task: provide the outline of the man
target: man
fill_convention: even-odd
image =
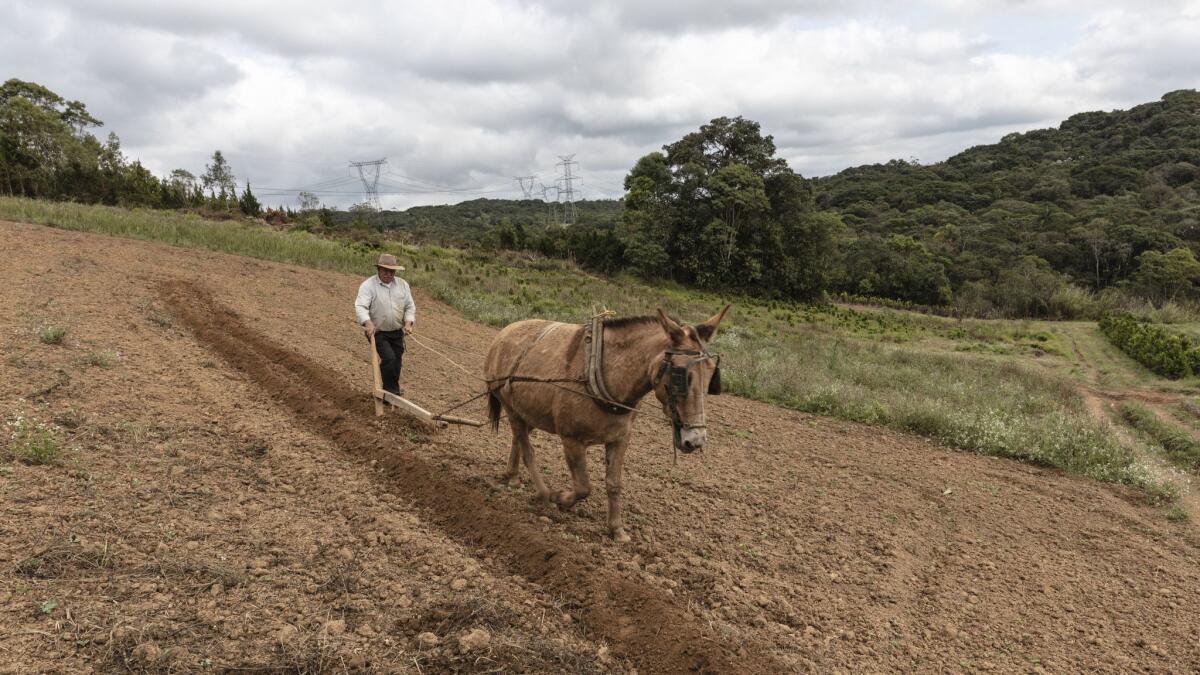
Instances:
[[[376,266],[377,274],[365,280],[360,286],[355,304],[357,320],[363,327],[368,341],[374,335],[380,362],[380,371],[384,390],[398,395],[403,395],[399,382],[405,343],[404,336],[412,332],[415,321],[415,306],[409,284],[396,276],[396,271],[405,271],[392,254],[380,254]]]

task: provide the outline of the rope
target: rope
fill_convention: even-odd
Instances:
[[[455,361],[445,354],[431,347],[423,342],[413,334],[408,334],[405,339],[411,339],[424,348],[440,356],[441,356],[464,373],[471,377],[486,383],[489,381],[476,375],[460,364]]]
[[[589,397],[602,402],[609,403],[600,398],[585,391],[579,391],[563,386],[558,382],[565,382],[580,383],[579,379],[562,379],[554,380],[516,376],[510,376],[489,380],[481,377],[471,372],[445,354],[426,344],[413,334],[408,334],[405,339],[411,339],[419,345],[445,359],[460,370],[469,376],[486,384],[507,380],[518,382],[534,382],[550,384],[566,391]],[[489,392],[484,392],[461,403],[439,414],[444,414],[481,397]],[[615,402],[610,403],[630,411],[637,411],[639,407],[631,407]]]
[[[476,351],[448,342],[441,340],[426,333],[422,334],[425,339],[431,340],[443,346],[459,352],[465,354],[475,357],[479,357],[479,355]]]
[[[487,395],[491,392],[485,391],[450,407],[437,414],[436,417],[440,417],[469,403]]]

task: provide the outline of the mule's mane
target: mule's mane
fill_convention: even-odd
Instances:
[[[654,315],[644,315],[642,316],[636,316],[605,319],[603,324],[606,329],[618,329],[646,324],[658,324],[658,317]]]

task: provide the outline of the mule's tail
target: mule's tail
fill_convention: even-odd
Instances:
[[[501,414],[501,402],[494,392],[488,391],[488,421],[494,432],[498,431]]]

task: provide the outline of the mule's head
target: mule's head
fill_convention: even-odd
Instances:
[[[664,413],[671,418],[676,436],[675,441],[680,450],[687,453],[702,449],[707,439],[704,407],[706,394],[720,394],[719,358],[707,352],[707,344],[715,335],[718,327],[728,309],[729,305],[702,324],[694,326],[681,325],[658,310],[658,319],[671,344],[649,368],[656,396],[663,406]]]

